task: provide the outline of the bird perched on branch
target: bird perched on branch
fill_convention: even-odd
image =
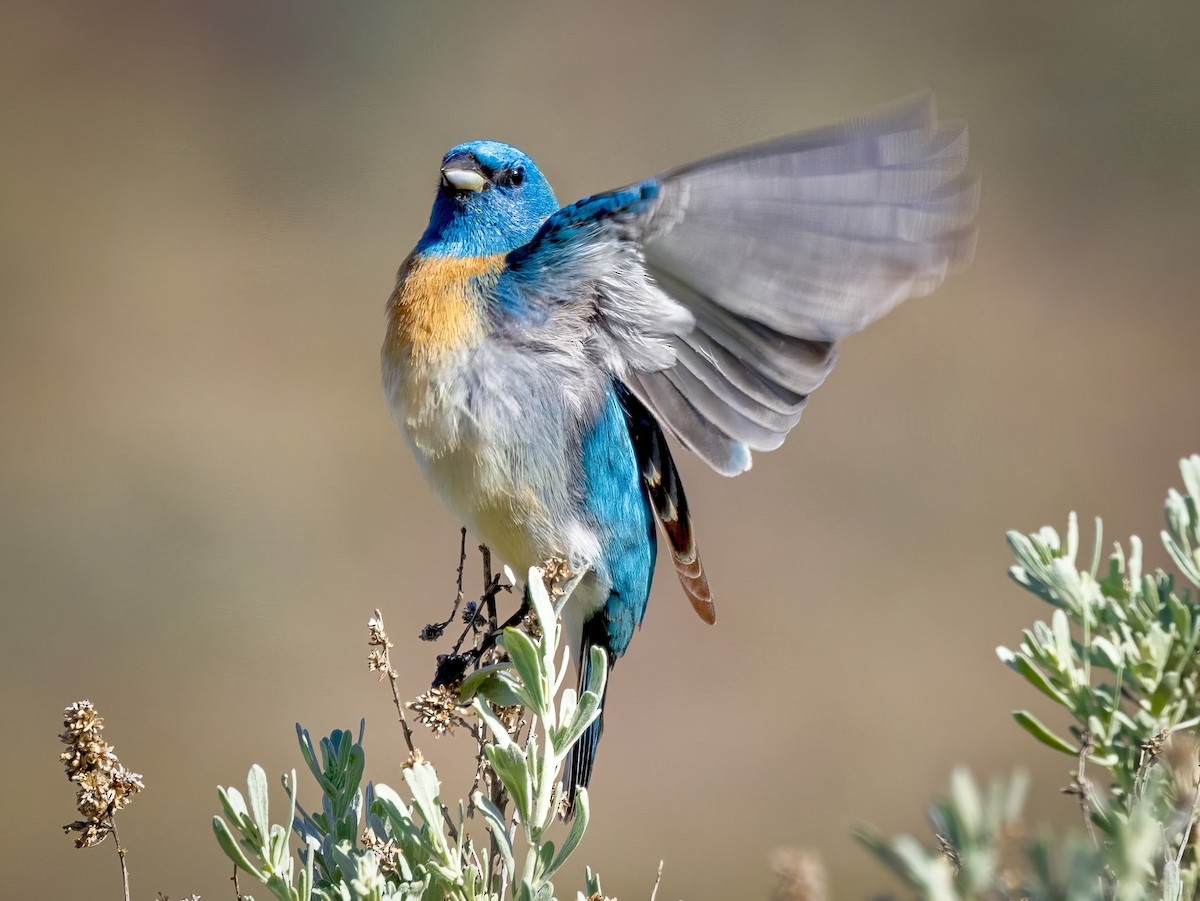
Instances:
[[[667,435],[728,477],[751,468],[751,452],[777,449],[834,363],[836,342],[878,318],[904,299],[929,293],[972,253],[978,183],[963,174],[968,149],[964,125],[938,125],[929,95],[870,116],[734,151],[560,208],[548,181],[530,158],[514,147],[486,140],[459,144],[446,154],[428,228],[399,270],[382,351],[383,381],[390,405],[428,481],[477,536],[521,573],[551,557],[565,558],[573,572],[588,571],[564,611],[566,632],[585,681],[591,645],[601,645],[612,662],[625,653],[646,609],[656,556],[656,518],[664,533],[684,592],[703,621],[714,622],[715,610]],[[597,720],[579,744],[566,778],[569,799],[589,779],[602,726]]]

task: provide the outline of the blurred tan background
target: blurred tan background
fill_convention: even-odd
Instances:
[[[122,761],[145,775],[147,789],[120,820],[137,896],[232,898],[228,868],[209,831],[217,784],[240,784],[253,760],[274,774],[300,764],[291,725],[298,720],[320,734],[367,719],[368,773],[398,783],[401,745],[385,691],[365,669],[366,617],[384,608],[410,695],[428,683],[432,649],[413,638],[452,599],[458,525],[425,487],[386,410],[377,375],[383,308],[397,265],[424,227],[445,148],[481,136],[517,143],[537,158],[564,202],[739,144],[842,118],[927,86],[936,89],[944,117],[968,119],[984,195],[977,263],[930,299],[911,303],[854,340],[786,446],[734,481],[682,460],[721,616],[713,629],[694,616],[665,567],[642,633],[615,674],[584,860],[599,868],[609,895],[646,898],[661,856],[664,898],[765,898],[771,849],[800,845],[823,855],[838,897],[862,897],[890,883],[847,836],[855,820],[928,836],[921,810],[960,762],[986,776],[1020,761],[1034,771],[1034,819],[1075,824],[1073,802],[1058,795],[1070,763],[1019,734],[1008,711],[1038,700],[992,653],[1047,610],[1007,581],[1004,530],[1104,515],[1109,538],[1142,533],[1157,564],[1160,503],[1181,455],[1200,450],[1196,403],[1200,210],[1200,70],[1196,3],[1011,2],[472,4],[265,2],[7,3],[0,32],[3,139],[0,143],[0,695],[8,836],[0,847],[7,898],[118,897],[113,847],[78,853],[58,828],[73,818],[73,795],[57,761],[61,708],[81,696],[97,703]],[[470,782],[454,742],[423,741],[454,797]]]

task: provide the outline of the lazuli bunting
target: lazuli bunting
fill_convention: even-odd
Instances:
[[[520,572],[555,556],[585,575],[564,611],[565,629],[584,682],[592,645],[604,647],[610,664],[625,652],[645,612],[656,558],[656,518],[666,536],[684,593],[706,623],[716,615],[667,435],[727,476],[749,469],[752,451],[777,449],[834,363],[836,341],[862,328],[908,297],[929,293],[972,252],[978,183],[963,175],[967,152],[966,127],[939,125],[928,95],[869,117],[744,148],[560,208],[549,183],[531,159],[515,147],[491,141],[464,142],[446,154],[428,228],[399,270],[382,351],[383,380],[390,406],[428,480],[473,533]],[[567,774],[568,798],[589,779],[603,723],[598,720],[582,739]]]

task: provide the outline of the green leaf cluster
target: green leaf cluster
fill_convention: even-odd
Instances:
[[[508,659],[477,670],[459,688],[460,701],[478,716],[482,752],[501,791],[490,796],[475,790],[470,805],[460,800],[453,812],[442,802],[440,781],[431,763],[411,758],[403,772],[405,794],[381,784],[362,785],[365,769],[362,725],[358,737],[339,729],[315,746],[307,730],[296,726],[302,755],[321,792],[321,809],[309,814],[296,801],[294,772],[283,784],[291,806],[288,826],[269,823],[266,776],[257,764],[249,770],[247,802],[236,788],[217,789],[226,817],[214,817],[214,830],[225,855],[282,901],[428,901],[448,899],[455,901],[555,901],[552,877],[568,862],[583,838],[590,816],[586,790],[579,790],[575,814],[557,847],[551,835],[563,829],[557,819],[564,792],[559,776],[575,744],[599,714],[607,666],[603,650],[592,649],[591,680],[581,693],[564,685],[568,662],[558,619],[577,578],[555,606],[546,592],[540,570],[532,569],[529,580],[529,598],[539,638],[510,627],[499,639]],[[519,704],[529,725],[524,742],[517,742],[495,710]],[[587,869],[585,883],[589,898],[599,890],[599,880]],[[292,835],[300,845],[294,858],[288,841]]]
[[[1200,514],[1200,454],[1180,461],[1185,492],[1169,491],[1162,542],[1179,573],[1144,570],[1142,541],[1133,536],[1125,548],[1115,543],[1104,571],[1100,520],[1088,562],[1081,561],[1077,518],[1070,514],[1065,539],[1049,526],[1029,535],[1010,531],[1007,537],[1016,562],[1009,572],[1015,582],[1054,607],[1048,622],[1035,621],[1016,650],[997,648],[998,658],[1066,714],[1067,732],[1043,722],[1027,709],[1014,712],[1016,723],[1041,744],[1072,757],[1076,764],[1067,793],[1077,798],[1085,828],[1067,836],[1026,838],[1019,816],[1026,788],[1022,777],[995,782],[985,792],[963,771],[954,774],[950,794],[929,811],[937,846],[929,848],[907,835],[888,841],[869,828],[860,828],[858,838],[923,897],[941,899],[1178,899],[1195,897],[1200,865],[1191,838],[1197,810],[1197,745],[1190,735],[1200,720]],[[1107,786],[1096,785],[1097,773],[1107,774]]]

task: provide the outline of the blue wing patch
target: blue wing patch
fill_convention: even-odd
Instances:
[[[617,221],[628,222],[651,212],[656,205],[661,189],[660,181],[651,178],[625,188],[590,196],[562,208],[548,218],[531,241],[510,252],[507,259],[508,268],[515,274],[535,278],[542,272],[559,268],[569,256],[595,239],[597,229]]]

